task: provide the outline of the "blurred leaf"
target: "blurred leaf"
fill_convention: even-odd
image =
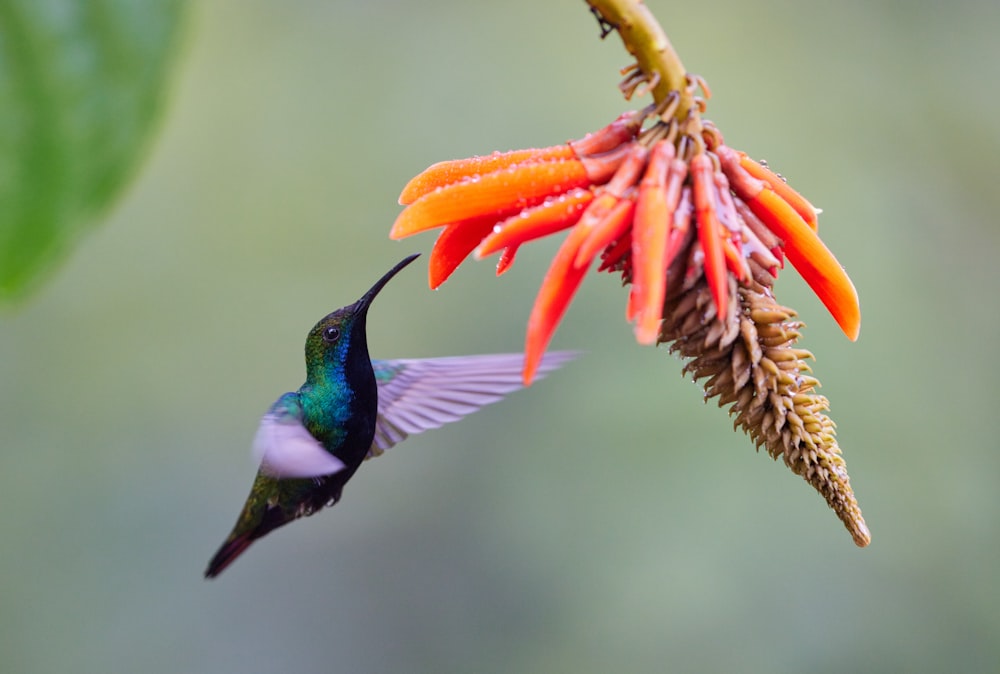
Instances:
[[[7,299],[23,294],[55,260],[64,255],[78,236],[110,204],[134,169],[163,102],[168,65],[178,38],[183,0],[3,0],[0,4],[0,240],[0,298]]]

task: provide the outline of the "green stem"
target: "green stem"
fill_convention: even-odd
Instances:
[[[663,30],[651,12],[641,0],[585,0],[601,19],[617,31],[629,53],[635,58],[640,69],[649,81],[656,83],[651,92],[655,103],[662,103],[673,90],[679,93],[680,100],[673,117],[684,121],[693,105],[693,93],[688,89],[687,72]]]

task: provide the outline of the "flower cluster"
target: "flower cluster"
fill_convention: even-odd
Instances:
[[[429,261],[430,285],[437,288],[471,254],[482,257],[499,252],[498,275],[510,268],[521,244],[569,229],[545,276],[528,321],[523,378],[529,384],[557,327],[589,269],[616,272],[630,285],[626,313],[640,344],[664,343],[686,360],[684,371],[703,383],[707,399],[716,398],[754,442],[813,486],[834,510],[860,547],[870,543],[870,534],[852,490],[825,397],[815,392],[819,384],[807,362],[813,354],[796,346],[803,324],[774,298],[773,283],[786,258],[811,287],[849,338],[856,339],[860,328],[859,300],[852,282],[817,233],[817,209],[765,165],[726,145],[719,130],[703,117],[710,93],[703,79],[687,72],[646,5],[639,0],[586,0],[601,27],[602,38],[616,30],[636,62],[623,70],[620,88],[626,99],[651,93],[654,102],[639,112],[628,112],[598,131],[562,145],[500,153],[435,164],[407,183],[399,199],[404,208],[389,233],[394,239],[441,227]]]
[[[717,397],[720,406],[728,405],[738,427],[821,493],[861,547],[870,543],[870,535],[852,490],[828,408],[806,361],[813,355],[795,346],[801,326],[793,311],[775,302],[771,284],[788,258],[852,341],[861,328],[858,296],[848,276],[817,234],[817,209],[765,165],[726,145],[720,132],[695,109],[679,121],[672,100],[624,115],[599,131],[563,145],[501,153],[435,164],[406,184],[399,201],[405,206],[389,233],[394,239],[443,226],[429,260],[430,286],[437,287],[474,251],[478,258],[499,252],[498,275],[509,269],[521,244],[570,229],[547,271],[528,321],[523,377],[529,383],[554,332],[589,269],[619,272],[630,285],[626,314],[641,344],[664,342],[688,361],[684,371],[705,382],[706,398]]]
[[[626,113],[602,129],[579,140],[547,148],[521,150],[435,164],[407,183],[399,199],[406,207],[392,226],[390,237],[397,238],[444,226],[430,257],[430,285],[437,288],[473,250],[479,258],[499,251],[498,275],[509,268],[522,244],[572,227],[547,272],[529,319],[524,377],[529,382],[548,343],[592,263],[600,255],[599,270],[621,271],[632,284],[626,309],[640,343],[654,343],[659,335],[665,297],[671,280],[702,269],[714,301],[715,316],[725,319],[733,302],[730,278],[747,287],[758,267],[775,276],[786,257],[816,293],[851,340],[856,339],[861,324],[857,294],[849,278],[817,234],[817,210],[764,165],[725,145],[717,128],[693,114],[682,123],[652,106],[642,111]],[[648,117],[656,120],[644,129]]]

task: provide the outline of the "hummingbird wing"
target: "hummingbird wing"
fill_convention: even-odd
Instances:
[[[458,420],[486,405],[499,401],[507,394],[523,387],[522,372],[524,356],[519,353],[416,359],[372,360],[378,388],[378,409],[374,441],[366,459],[379,455],[408,436]],[[537,374],[542,377],[577,356],[578,352],[549,352],[544,356]]]
[[[310,433],[303,423],[304,414],[298,395],[294,393],[286,393],[276,401],[262,419],[253,443],[254,457],[261,462],[261,469],[265,474],[278,478],[305,478],[333,474],[345,468],[345,464],[329,452]]]

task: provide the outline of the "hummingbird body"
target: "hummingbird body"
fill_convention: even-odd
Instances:
[[[521,354],[504,354],[425,359],[371,360],[367,349],[366,318],[371,301],[396,273],[418,257],[412,254],[383,276],[359,301],[331,313],[313,327],[306,339],[306,381],[297,391],[283,394],[264,415],[254,441],[254,451],[261,464],[246,502],[230,535],[210,562],[204,575],[212,579],[229,566],[252,542],[292,520],[312,514],[340,500],[344,486],[367,457],[377,456],[409,435],[455,421],[521,387]],[[556,351],[544,359],[539,373],[550,372],[576,354]]]

